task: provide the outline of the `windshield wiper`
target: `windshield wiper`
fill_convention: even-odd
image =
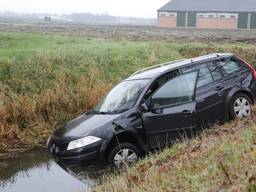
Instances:
[[[98,114],[100,114],[105,115],[109,113],[107,112],[98,112]]]
[[[119,114],[129,109],[124,109],[126,110],[122,110],[108,111],[91,111],[86,114],[99,114],[103,115],[114,114]]]
[[[123,110],[118,110],[110,111],[109,114],[120,114],[130,109],[121,109]]]
[[[110,114],[108,112],[100,111],[91,111],[86,114],[103,114],[101,115]]]

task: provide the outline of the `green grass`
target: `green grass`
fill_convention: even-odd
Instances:
[[[96,191],[110,191],[121,192],[132,191],[136,192],[143,191],[160,191],[192,191],[196,192],[213,191],[233,191],[256,192],[256,148],[255,144],[256,140],[255,118],[251,123],[245,122],[233,122],[214,129],[207,131],[199,137],[192,140],[185,140],[181,143],[177,143],[171,148],[164,151],[157,155],[152,155],[141,161],[136,165],[118,175],[107,176],[101,186],[97,187]]]
[[[223,43],[181,42],[171,43],[160,41],[131,41],[125,40],[119,41],[103,39],[84,38],[76,36],[70,36],[50,35],[23,33],[0,33],[0,128],[0,148],[7,149],[14,144],[20,146],[21,143],[34,145],[43,140],[53,131],[56,126],[63,124],[76,116],[83,111],[88,110],[94,106],[102,95],[119,81],[125,78],[135,71],[147,66],[183,58],[189,58],[213,52],[234,52],[244,58],[249,62],[256,66],[256,45],[252,44],[232,43]]]
[[[0,33],[1,54],[0,59],[0,73],[1,79],[4,85],[8,85],[13,92],[19,94],[39,94],[46,89],[51,88],[54,81],[61,76],[67,76],[72,79],[88,74],[92,68],[97,70],[102,81],[119,80],[138,69],[149,65],[149,56],[152,52],[156,51],[159,56],[156,60],[152,61],[152,63],[162,62],[172,60],[182,56],[168,46],[157,43],[148,42],[142,43],[125,41],[121,42],[99,39],[91,39],[74,37],[58,36],[52,36],[16,33],[10,34]]]
[[[62,36],[52,36],[21,33],[0,33],[0,77],[2,84],[9,86],[13,93],[22,94],[39,94],[48,88],[52,88],[53,82],[61,76],[67,76],[72,79],[88,74],[91,68],[98,70],[100,79],[104,81],[119,80],[138,69],[149,65],[179,59],[188,56],[192,56],[200,54],[205,54],[214,51],[234,51],[238,52],[244,49],[255,49],[256,45],[238,44],[222,44],[218,43],[214,44],[196,43],[176,43],[154,42],[138,42],[120,41]]]

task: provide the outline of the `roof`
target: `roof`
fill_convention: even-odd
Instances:
[[[217,58],[225,58],[230,57],[234,55],[233,53],[215,53],[207,55],[198,57],[191,59],[187,59],[171,62],[166,63],[158,65],[155,65],[151,67],[143,69],[140,70],[131,75],[127,80],[146,79],[150,79],[155,78],[162,74],[171,70],[174,70],[184,66],[200,62],[202,62],[216,59]]]
[[[256,12],[256,1],[254,0],[172,0],[166,4],[157,11],[189,11],[216,12]]]

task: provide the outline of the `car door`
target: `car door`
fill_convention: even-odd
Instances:
[[[225,95],[223,79],[223,75],[220,70],[215,61],[211,61],[213,62],[209,62],[199,65],[199,70],[200,70],[199,74],[197,87],[196,92],[196,109],[198,117],[199,122],[202,127],[206,126],[210,123],[216,123],[216,122],[225,120]]]
[[[176,139],[184,136],[193,131],[196,125],[196,118],[195,111],[196,103],[194,99],[195,89],[197,78],[198,73],[199,72],[195,71],[180,75],[179,75],[167,81],[151,95],[149,99],[150,105],[150,111],[142,113],[142,118],[144,125],[147,137],[148,145],[153,148],[164,147],[172,143]]]
[[[209,125],[207,124],[218,122],[216,121],[221,121],[225,120],[225,92],[223,74],[220,70],[219,65],[218,67],[217,61],[208,61],[206,62],[197,64],[192,66],[184,67],[181,71],[186,72],[195,70],[199,70],[198,80],[196,88],[196,98],[195,96],[196,104],[196,110],[198,121],[198,127],[205,127]],[[198,131],[202,131],[199,128]]]

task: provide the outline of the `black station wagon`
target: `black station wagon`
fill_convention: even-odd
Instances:
[[[112,89],[93,110],[78,117],[64,126],[56,130],[49,139],[47,144],[50,152],[59,160],[64,162],[73,164],[80,163],[86,164],[103,163],[109,163],[119,167],[131,164],[137,160],[141,155],[153,149],[157,149],[165,147],[171,144],[180,137],[192,136],[196,134],[205,127],[210,124],[218,122],[223,122],[229,119],[248,117],[251,113],[253,103],[254,105],[256,90],[256,72],[253,67],[232,53],[225,53],[223,54],[212,54],[196,58],[177,61],[158,65],[138,71]]]

